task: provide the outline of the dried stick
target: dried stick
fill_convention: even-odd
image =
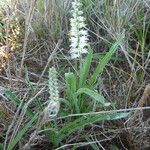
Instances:
[[[27,41],[28,39],[30,26],[34,11],[35,5],[37,0],[31,0],[31,2],[29,12],[25,22],[26,27],[25,25],[25,35],[23,47],[23,52],[22,57],[20,70],[19,75],[23,74],[22,73],[23,67],[25,56],[26,51],[27,47]]]

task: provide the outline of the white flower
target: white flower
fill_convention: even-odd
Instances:
[[[43,115],[44,119],[44,120],[48,121],[52,119],[57,116],[60,106],[60,105],[59,101],[51,100],[48,105],[44,110],[44,117]]]
[[[71,58],[74,59],[79,57],[84,53],[88,53],[87,49],[88,43],[88,35],[87,30],[85,30],[86,25],[85,22],[85,18],[81,15],[83,15],[83,11],[81,10],[82,4],[80,1],[81,0],[74,0],[74,2],[72,2],[72,18],[70,20],[70,27],[71,25],[70,34],[70,43],[71,41],[70,48],[71,46],[70,50]]]
[[[48,104],[45,108],[43,112],[44,116],[43,115],[43,120],[46,122],[52,119],[57,116],[60,106],[59,95],[58,87],[57,78],[57,72],[55,68],[53,67],[49,69],[49,91],[50,95],[48,103],[47,101]]]
[[[49,88],[50,98],[49,99],[51,100],[58,101],[59,97],[58,87],[57,78],[57,72],[55,68],[53,67],[49,69]]]
[[[86,30],[80,30],[80,35],[86,36],[88,34]],[[88,38],[87,37],[87,39],[88,39]]]

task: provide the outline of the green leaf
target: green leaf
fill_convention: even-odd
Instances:
[[[3,144],[0,144],[0,150],[3,150],[4,149]]]
[[[38,115],[37,113],[24,127],[20,130],[16,136],[11,142],[12,143],[9,143],[7,150],[14,150],[14,148],[18,142],[19,142],[29,129],[30,128],[32,127],[33,122],[37,119]]]
[[[75,93],[75,97],[77,97],[81,94],[85,94],[95,99],[96,101],[101,103],[102,105],[107,106],[108,106],[108,103],[105,103],[105,98],[101,95],[96,92],[91,90],[87,88],[81,88]]]
[[[93,143],[89,145],[91,146],[93,150],[100,150],[99,146],[95,143]],[[88,143],[90,143],[94,140],[92,140],[88,137],[85,137]]]
[[[70,103],[70,106],[73,108],[70,108],[74,111],[73,105],[74,106],[75,106],[76,111],[79,112],[80,112],[77,102],[78,101],[75,97],[74,99],[74,94],[76,91],[76,87],[77,89],[76,84],[77,83],[75,74],[72,72],[68,72],[70,73],[65,73],[65,81],[67,86],[67,90],[66,93],[67,91],[67,96]]]
[[[8,91],[4,91],[6,92],[4,93],[7,98],[12,101],[14,101],[17,106],[19,106],[21,104],[21,100],[17,98],[17,96],[9,90],[6,90]],[[26,114],[31,118],[36,114],[29,108],[27,108]],[[25,103],[26,102],[23,102],[23,106]]]
[[[112,120],[119,119],[127,117],[129,113],[114,113],[110,114],[93,114],[93,115],[91,114],[83,116],[79,118],[72,122],[66,124],[59,132],[57,136],[58,140],[58,142],[62,142],[61,141],[72,133],[79,129],[81,129],[81,128],[86,126],[87,125],[100,121],[105,120]]]
[[[99,76],[100,72],[101,74],[103,70],[107,64],[110,60],[112,56],[116,51],[118,47],[122,42],[124,38],[124,34],[122,34],[112,46],[110,49],[110,50],[99,63],[90,79],[88,83],[89,87],[91,88],[96,81]]]
[[[81,61],[80,68],[80,77],[79,75],[80,79],[79,82],[79,86],[80,88],[83,87],[84,84],[86,80],[89,73],[89,71],[91,64],[93,56],[92,52],[89,52],[89,53],[86,58],[85,61],[84,59],[82,63]]]
[[[38,0],[37,3],[37,7],[40,14],[41,12],[41,16],[42,15],[44,8],[44,4],[43,0]]]
[[[65,80],[67,87],[67,94],[70,100],[71,99],[73,98],[73,95],[76,91],[76,77],[74,73],[72,72],[68,72],[70,73],[65,73]]]

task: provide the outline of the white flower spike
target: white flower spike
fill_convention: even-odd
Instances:
[[[57,77],[57,72],[55,68],[53,67],[49,69],[49,91],[50,95],[47,107],[46,106],[43,112],[44,113],[43,120],[46,122],[56,117],[58,113],[60,107],[59,94],[58,88]]]
[[[87,49],[88,43],[88,33],[85,29],[86,25],[85,22],[85,18],[81,15],[83,15],[83,11],[81,10],[82,4],[80,1],[81,0],[74,0],[74,2],[72,2],[72,18],[70,20],[70,27],[71,25],[70,34],[70,41],[71,43],[70,48],[71,46],[70,52],[72,60],[73,59],[77,59],[75,58],[82,57],[80,56],[84,53],[88,53]]]

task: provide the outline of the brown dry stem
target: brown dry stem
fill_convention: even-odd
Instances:
[[[145,89],[141,98],[138,104],[137,108],[144,107],[144,105],[148,104],[149,106],[150,102],[150,96],[149,98],[150,94],[150,84],[148,84],[145,88]],[[130,123],[130,125],[133,125],[136,121],[141,111],[142,110],[138,110],[138,108],[134,113],[132,119]]]

